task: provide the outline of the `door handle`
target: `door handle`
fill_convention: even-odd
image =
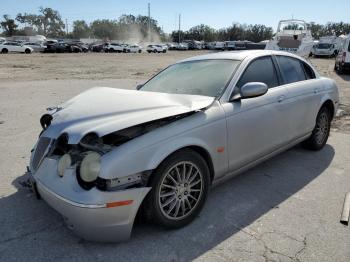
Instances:
[[[320,89],[319,91],[319,88],[315,88],[314,91],[315,94],[319,93]]]
[[[280,95],[277,99],[278,102],[282,102],[285,98],[285,95]]]

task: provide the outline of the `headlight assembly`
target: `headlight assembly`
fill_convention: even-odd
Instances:
[[[99,153],[90,151],[87,154],[83,159],[82,161],[79,169],[80,177],[83,181],[88,183],[91,182],[95,181],[98,177],[100,171],[101,163],[101,156]]]
[[[71,166],[72,162],[71,156],[69,154],[65,154],[59,159],[57,168],[58,174],[61,177],[63,177],[64,173],[67,168]]]

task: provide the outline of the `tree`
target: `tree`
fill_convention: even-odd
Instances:
[[[73,22],[73,29],[72,34],[73,38],[85,38],[90,36],[91,31],[89,25],[83,20],[77,20]]]
[[[21,23],[27,23],[36,29],[37,34],[42,34],[46,36],[53,37],[61,36],[64,34],[64,30],[65,26],[58,11],[49,8],[39,7],[39,15],[35,14],[30,14],[24,13],[23,16],[20,12],[15,19]]]
[[[3,15],[4,22],[3,20],[1,23],[1,27],[3,28],[5,36],[11,36],[15,34],[17,30],[18,25],[16,24],[14,19],[11,19],[9,15]]]
[[[118,34],[118,26],[117,22],[113,20],[103,19],[101,20],[96,20],[92,22],[90,26],[93,36],[98,38],[105,39],[116,39]]]

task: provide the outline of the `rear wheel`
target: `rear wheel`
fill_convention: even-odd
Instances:
[[[316,151],[322,149],[326,143],[328,139],[330,130],[331,122],[331,114],[330,110],[326,107],[325,106],[320,109],[316,119],[316,124],[313,131],[312,130],[312,134],[303,144],[307,149],[314,150]]]
[[[31,50],[29,49],[25,49],[25,53],[28,54],[32,53],[31,52]]]
[[[146,215],[150,221],[167,228],[177,228],[185,226],[193,220],[200,212],[205,202],[208,192],[210,179],[208,166],[203,158],[199,154],[194,151],[186,149],[175,153],[163,161],[152,176],[150,182],[152,189],[146,198],[144,208]]]
[[[1,53],[6,54],[8,53],[8,49],[4,48],[3,48],[1,52]]]

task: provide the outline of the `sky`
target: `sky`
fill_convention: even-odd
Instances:
[[[235,23],[258,24],[264,24],[272,27],[275,31],[279,20],[293,18],[302,19],[308,22],[314,22],[324,24],[328,22],[339,22],[341,21],[350,23],[350,0],[337,0],[333,1],[325,0],[295,0],[291,1],[275,0],[222,0],[218,1],[210,0],[176,0],[168,1],[150,0],[146,1],[140,0],[54,0],[0,0],[0,17],[7,13],[13,18],[19,13],[37,13],[40,6],[52,8],[59,11],[63,20],[67,19],[69,31],[71,31],[73,21],[82,19],[88,22],[98,19],[117,19],[121,14],[148,15],[148,3],[150,3],[151,9],[151,16],[158,21],[159,25],[167,34],[178,29],[179,14],[181,14],[181,30],[187,30],[193,26],[200,24],[206,24],[216,29],[227,27]]]

